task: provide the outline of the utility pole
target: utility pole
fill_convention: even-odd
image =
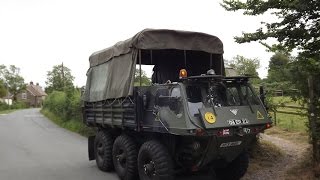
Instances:
[[[61,71],[62,75],[62,77],[63,89],[65,89],[65,83],[64,70],[64,66],[62,61]]]

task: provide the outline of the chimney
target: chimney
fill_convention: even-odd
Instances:
[[[30,85],[33,85],[33,81],[32,82],[31,80]]]
[[[39,83],[36,83],[36,86],[39,86]]]

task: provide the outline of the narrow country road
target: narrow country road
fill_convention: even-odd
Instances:
[[[88,161],[87,152],[87,142],[86,138],[79,135],[60,128],[40,114],[39,109],[28,109],[14,112],[7,115],[0,115],[0,180],[86,180],[90,179],[99,180],[119,180],[115,173],[106,173],[99,171],[95,164],[95,161]]]
[[[99,170],[94,161],[89,161],[87,151],[87,140],[86,138],[59,127],[41,114],[39,109],[27,109],[18,111],[5,115],[0,115],[0,180],[90,180],[119,180],[118,176],[114,173],[106,173]],[[194,179],[209,180],[214,179],[202,176],[200,177],[190,177],[176,178],[179,180],[190,180]]]

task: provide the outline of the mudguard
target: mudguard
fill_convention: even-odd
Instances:
[[[90,160],[95,160],[94,145],[95,136],[89,136],[88,139],[88,152],[89,160],[92,161]]]

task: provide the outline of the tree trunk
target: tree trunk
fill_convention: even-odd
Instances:
[[[320,135],[319,130],[318,132],[320,126],[319,117],[319,109],[317,109],[318,96],[314,90],[314,81],[312,76],[311,75],[308,79],[309,91],[310,104],[309,105],[309,116],[308,114],[310,128],[311,132],[311,136],[313,148],[313,159],[316,165],[320,163]]]

